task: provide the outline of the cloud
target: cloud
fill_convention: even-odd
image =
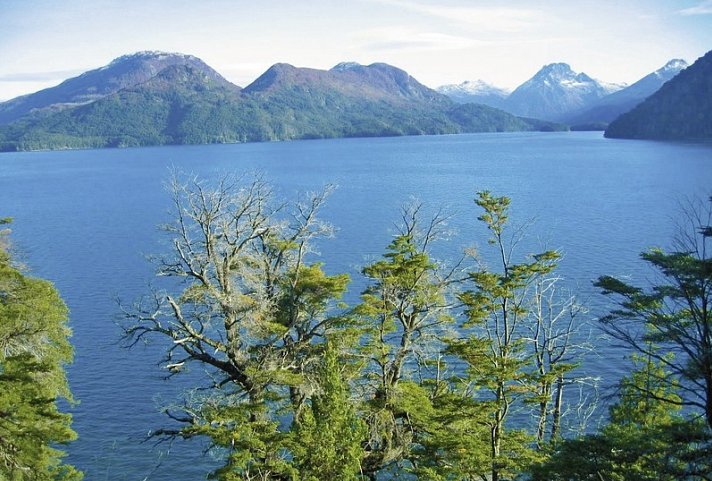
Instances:
[[[368,50],[387,51],[400,51],[404,50],[419,51],[456,50],[486,45],[490,43],[472,38],[434,32],[423,32],[407,27],[389,27],[391,28],[373,29],[360,32],[363,42],[362,47]]]
[[[688,16],[693,15],[708,15],[712,14],[712,0],[706,0],[693,7],[688,8],[678,11],[679,14]]]
[[[515,32],[528,29],[541,24],[544,19],[543,13],[537,10],[501,7],[455,6],[449,6],[414,2],[407,0],[373,0],[379,3],[411,11],[417,13],[477,28],[485,31],[508,32]]]

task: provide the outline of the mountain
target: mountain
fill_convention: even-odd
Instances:
[[[480,105],[458,105],[445,96],[421,84],[403,70],[381,63],[366,66],[353,63],[342,63],[329,70],[299,68],[286,64],[275,64],[243,90],[230,83],[196,57],[153,52],[120,57],[107,66],[68,80],[56,87],[1,104],[0,111],[18,111],[20,103],[37,106],[21,117],[0,127],[0,151],[112,147],[174,144],[224,143],[318,138],[380,136],[536,130],[560,130],[566,127],[554,123],[518,118],[503,111]]]
[[[460,84],[456,84],[444,85],[436,89],[436,91],[447,96],[457,103],[474,103],[486,105],[497,108],[504,108],[506,99],[510,93],[508,90],[502,89],[489,84],[481,80],[467,81]]]
[[[605,132],[606,137],[619,138],[673,140],[704,139],[712,139],[712,50],[663,85],[660,89],[630,111],[613,120]]]
[[[342,63],[327,71],[296,67],[286,64],[276,64],[243,90],[243,94],[271,113],[269,122],[276,139],[400,135],[459,133],[463,127],[449,117],[448,111],[453,108],[453,103],[443,96],[421,84],[402,70],[386,64],[379,63],[366,66],[354,63]]]
[[[77,77],[69,79],[54,87],[42,90],[36,93],[19,97],[0,104],[0,124],[7,124],[28,114],[49,111],[55,111],[87,104],[124,89],[135,87],[154,77],[167,67],[178,65],[191,66],[226,87],[240,90],[239,87],[232,85],[199,59],[193,56],[173,53],[155,52],[146,51],[120,57],[101,68],[89,71]]]
[[[618,88],[618,86],[600,83],[583,73],[575,73],[567,63],[554,63],[545,66],[541,69],[531,78],[515,89],[507,99],[503,108],[507,111],[518,115],[556,121],[564,120],[571,112],[586,108]]]
[[[563,120],[572,125],[600,126],[604,127],[620,115],[630,110],[661,88],[663,84],[671,79],[688,66],[684,60],[678,59],[672,59],[661,68],[651,73],[629,86],[604,97],[587,109],[573,114]]]
[[[123,89],[90,102],[57,110],[45,110],[31,114],[0,128],[0,150],[42,150],[134,146],[188,143],[235,142],[243,139],[234,135],[235,131],[247,132],[246,120],[255,111],[242,101],[239,91],[207,74],[199,67],[175,64],[163,69],[144,83]]]

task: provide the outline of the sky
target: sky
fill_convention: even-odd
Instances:
[[[275,62],[285,62],[300,67],[327,69],[344,60],[365,64],[384,62],[398,66],[429,87],[479,79],[510,90],[534,75],[545,63],[566,62],[576,71],[607,82],[630,84],[676,57],[692,62],[712,48],[712,0],[469,0],[14,0],[0,0],[0,101],[56,85],[63,80],[104,65],[119,56],[147,49],[196,55],[233,83],[245,87]]]

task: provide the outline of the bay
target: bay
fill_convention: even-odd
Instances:
[[[358,273],[361,266],[381,253],[393,234],[402,204],[417,197],[431,213],[441,208],[451,216],[452,239],[437,246],[436,255],[442,259],[455,258],[466,246],[477,245],[487,258],[486,232],[476,219],[479,213],[473,201],[476,191],[486,190],[511,197],[513,223],[528,224],[527,236],[517,248],[520,255],[550,247],[564,253],[560,271],[567,285],[591,307],[590,320],[606,311],[606,300],[592,288],[592,281],[602,274],[623,276],[642,284],[650,277],[637,255],[650,246],[669,246],[681,203],[689,196],[708,197],[712,192],[712,148],[710,144],[648,142],[604,139],[600,133],[520,133],[303,141],[278,143],[0,154],[0,216],[13,216],[13,248],[33,275],[53,280],[69,307],[76,357],[69,369],[70,384],[80,404],[71,408],[79,440],[68,447],[68,461],[85,471],[88,480],[148,480],[203,479],[215,462],[201,452],[206,447],[197,441],[158,445],[143,441],[150,430],[166,424],[160,409],[190,384],[177,378],[167,381],[157,365],[160,354],[159,346],[138,346],[130,351],[120,346],[117,297],[129,301],[147,291],[153,268],[144,256],[169,251],[169,241],[156,227],[169,220],[170,198],[164,187],[173,169],[211,179],[227,173],[262,172],[282,197],[293,198],[297,193],[337,185],[322,215],[338,228],[335,238],[319,243],[320,258],[329,272],[350,272],[353,280],[348,300],[354,301],[363,285]],[[625,352],[603,341],[585,367],[610,384],[626,372]]]

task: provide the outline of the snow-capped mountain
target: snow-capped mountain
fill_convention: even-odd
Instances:
[[[608,84],[604,85],[584,73],[576,73],[567,63],[553,63],[543,67],[531,78],[515,89],[507,99],[504,109],[518,115],[549,120],[561,120],[572,112],[583,109],[609,94],[619,86]]]
[[[491,85],[479,79],[474,81],[468,81],[458,84],[454,84],[444,85],[435,89],[440,93],[446,95],[454,101],[458,103],[477,103],[499,108],[503,107],[506,99],[509,95],[511,91]]]
[[[627,87],[602,98],[589,107],[573,113],[565,120],[572,125],[604,126],[612,121],[620,115],[630,110],[661,88],[663,84],[670,80],[683,70],[688,67],[688,63],[681,59],[673,59],[660,68]]]

